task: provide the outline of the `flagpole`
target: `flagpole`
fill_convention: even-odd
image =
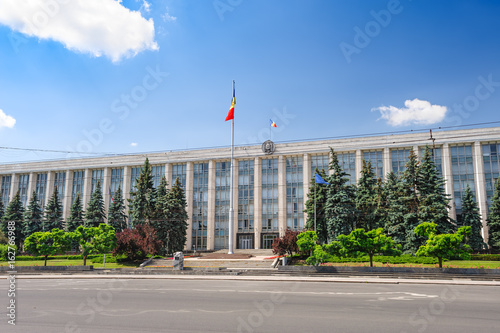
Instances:
[[[233,170],[234,166],[234,116],[232,120],[231,133],[231,152],[230,175],[230,197],[229,220],[229,227],[228,254],[233,254],[233,229],[234,219],[233,196],[233,180],[234,174]],[[233,79],[233,93],[235,90],[235,82]]]

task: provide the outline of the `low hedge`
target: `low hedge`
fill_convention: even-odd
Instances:
[[[490,261],[500,261],[500,254],[472,254],[471,256],[471,260]]]
[[[391,264],[403,264],[407,263],[420,264],[438,264],[438,258],[428,257],[417,257],[409,255],[403,255],[401,256],[374,256],[373,259],[374,262],[388,263]],[[325,262],[341,263],[352,262],[369,262],[369,256],[351,257],[345,257],[345,258],[334,256],[330,256]],[[445,261],[447,259],[442,259]]]

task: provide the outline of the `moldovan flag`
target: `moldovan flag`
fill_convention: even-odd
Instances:
[[[235,101],[235,93],[234,84],[233,86],[233,93],[232,102],[227,116],[225,120],[225,121],[232,120],[234,119],[234,115]]]
[[[270,120],[270,126],[276,128],[277,126],[275,122],[271,120],[273,119],[270,119]]]

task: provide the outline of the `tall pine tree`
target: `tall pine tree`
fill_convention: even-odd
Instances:
[[[139,176],[136,181],[135,190],[130,192],[129,207],[129,214],[133,225],[141,224],[149,221],[154,216],[156,207],[155,203],[156,193],[153,182],[152,171],[148,158],[146,158],[144,165]]]
[[[431,222],[437,224],[437,234],[444,233],[453,233],[455,228],[454,226],[455,222],[450,218],[448,213],[450,208],[450,196],[445,193],[444,186],[445,182],[443,178],[439,176],[434,162],[432,158],[432,153],[429,147],[427,146],[424,153],[420,167],[418,171],[418,182],[417,186],[420,198],[418,215],[420,222]]]
[[[116,232],[120,232],[125,229],[127,229],[127,216],[125,213],[125,206],[121,186],[119,185],[114,195],[113,201],[110,205],[108,211],[108,224],[114,227]]]
[[[471,226],[471,233],[469,236],[468,245],[475,251],[479,251],[484,249],[485,245],[481,234],[482,224],[478,206],[473,196],[473,194],[468,184],[467,184],[462,200],[462,226]]]
[[[66,231],[70,232],[74,232],[80,225],[84,226],[84,215],[82,199],[81,198],[80,193],[77,193],[77,195],[70,209],[70,216],[67,218],[66,223]]]
[[[492,250],[496,251],[500,251],[500,178],[496,179],[494,194],[491,203],[487,220],[487,224],[489,228],[489,238],[488,243]]]
[[[376,216],[378,203],[377,188],[377,181],[370,162],[363,159],[361,174],[355,193],[355,197],[357,216],[356,228],[362,228],[368,231],[379,227],[377,214]]]
[[[50,231],[55,228],[63,229],[63,208],[59,198],[58,190],[55,186],[54,191],[45,208],[43,224],[43,231]]]
[[[399,175],[392,171],[387,174],[387,180],[385,186],[385,190],[387,213],[385,223],[385,230],[388,236],[390,236],[397,244],[404,245],[406,241],[405,216],[407,209],[403,200],[402,196],[405,191],[403,183]]]
[[[322,244],[326,243],[328,239],[327,223],[326,222],[325,209],[327,189],[328,185],[322,184],[316,184],[314,176],[311,180],[311,184],[308,195],[308,199],[305,204],[306,208],[304,213],[307,213],[306,229],[314,230],[315,224],[315,204],[316,206],[316,233],[318,238],[318,242]],[[325,171],[316,169],[315,172],[324,180],[329,178]],[[316,194],[316,202],[314,197]]]
[[[330,183],[327,188],[327,197],[325,207],[325,213],[327,222],[328,238],[328,242],[334,241],[339,234],[349,234],[355,227],[356,217],[356,213],[354,195],[354,188],[348,185],[348,174],[342,170],[336,154],[332,148],[330,148],[331,159],[329,167],[333,172],[326,182]]]
[[[26,237],[32,234],[32,233],[42,231],[43,227],[42,221],[43,213],[38,201],[38,198],[35,191],[33,191],[32,196],[29,203],[27,208],[24,214],[24,236]]]
[[[177,177],[175,182],[171,189],[167,192],[166,199],[167,204],[164,210],[166,214],[169,231],[167,239],[168,243],[168,250],[171,252],[182,251],[186,243],[187,238],[188,216],[186,207],[187,205],[185,194],[181,183],[178,177]]]
[[[2,230],[6,236],[8,232],[11,227],[15,228],[14,229],[15,243],[18,252],[22,250],[21,246],[22,242],[23,244],[24,236],[23,230],[24,208],[20,197],[19,190],[14,197],[8,205],[2,218]]]
[[[104,203],[101,186],[100,182],[98,181],[94,190],[92,194],[85,213],[85,217],[84,226],[87,227],[98,227],[100,223],[105,223],[106,216]]]

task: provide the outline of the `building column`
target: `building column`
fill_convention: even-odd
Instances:
[[[359,148],[355,153],[355,164],[356,180],[356,184],[359,183],[360,178],[361,180],[362,170],[362,165],[363,157],[362,152]]]
[[[214,246],[215,240],[214,242],[215,230],[215,194],[216,164],[214,160],[210,160],[209,163],[208,186],[208,205],[207,228],[207,250],[214,250]]]
[[[11,176],[11,184],[9,198],[9,204],[10,202],[16,194],[18,189],[18,187],[17,177],[16,173],[12,173]]]
[[[444,143],[442,147],[442,165],[443,177],[446,181],[445,186],[445,192],[450,195],[451,201],[451,208],[449,212],[449,217],[456,220],[456,210],[454,198],[453,183],[453,179],[451,162],[450,149],[448,143]]]
[[[103,176],[102,193],[103,193],[104,209],[106,214],[106,216],[108,211],[110,199],[109,190],[111,182],[111,168],[107,167],[105,168],[104,169]]]
[[[279,222],[278,224],[279,228],[279,237],[283,236],[286,230],[287,201],[286,192],[286,158],[281,154],[278,159],[278,190]]]
[[[476,201],[479,207],[479,211],[481,215],[482,223],[483,226],[482,231],[482,235],[484,240],[487,245],[488,241],[488,229],[486,220],[488,212],[487,199],[485,183],[485,176],[482,149],[481,143],[478,141],[474,142],[472,153],[473,155],[473,161],[475,177],[476,195]]]
[[[387,146],[383,151],[383,179],[384,181],[387,180],[387,175],[391,170],[392,172],[391,163],[391,157],[390,150]]]
[[[31,172],[29,173],[29,177],[27,191],[26,207],[27,207],[32,197],[32,193],[36,188],[36,178],[37,174],[33,172]]]
[[[303,200],[304,222],[304,228],[308,217],[306,213],[305,214],[306,207],[307,195],[309,192],[312,175],[311,174],[310,155],[308,154],[304,154],[303,159]]]
[[[47,183],[46,194],[45,198],[44,207],[46,207],[50,199],[53,194],[54,190],[54,177],[55,173],[54,171],[50,171],[48,172],[47,173]]]
[[[68,216],[69,218],[70,212],[72,195],[73,175],[73,171],[71,170],[66,170],[66,174],[65,187],[64,196],[62,201],[63,203],[63,218],[66,220]]]
[[[165,177],[167,181],[167,188],[172,188],[172,186],[175,181],[175,180],[172,179],[172,164],[170,163],[166,163],[165,166]]]
[[[91,170],[87,168],[84,171],[84,185],[82,197],[82,206],[85,211],[86,209],[89,201],[92,193],[91,194],[92,188],[92,170]]]
[[[260,243],[261,239],[262,217],[262,171],[261,160],[258,156],[254,160],[254,248],[257,249],[262,248]]]
[[[230,165],[233,169],[233,182],[231,185],[233,188],[233,250],[238,248],[238,241],[237,237],[239,220],[238,222],[239,211],[238,207],[239,195],[238,187],[239,169],[239,161],[235,159],[234,162],[234,166]],[[228,230],[229,233],[229,227]]]
[[[187,230],[187,239],[185,247],[186,250],[192,250],[192,244],[193,246],[192,237],[192,230],[193,200],[193,184],[194,170],[192,161],[186,164],[186,186],[185,191],[187,206],[188,222],[187,220],[188,225]]]

